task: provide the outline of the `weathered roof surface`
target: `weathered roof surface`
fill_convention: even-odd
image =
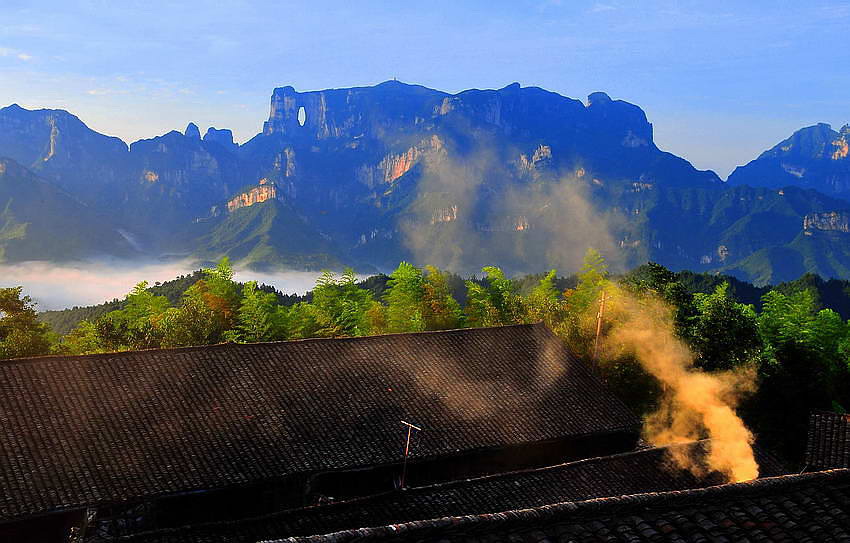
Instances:
[[[821,542],[850,541],[850,470],[843,469],[798,475],[790,475],[691,490],[640,494],[560,504],[491,514],[444,518],[315,536],[281,540],[277,543],[339,543],[352,541],[421,542],[486,542],[507,541],[521,543],[592,541],[619,542],[754,541]]]
[[[850,415],[846,415],[822,411],[814,411],[810,414],[807,440],[806,459],[807,469],[813,470],[835,468],[850,468]]]
[[[481,448],[637,428],[638,421],[586,364],[576,359],[544,325],[519,326],[369,337],[157,350],[76,357],[44,357],[0,363],[0,520],[88,504],[108,503],[158,494],[226,486],[302,472],[339,469],[396,462],[400,459],[400,419],[413,421],[424,428],[413,457],[425,458]]]
[[[719,474],[710,472],[698,477],[676,465],[671,452],[686,454],[701,466],[710,442],[701,442],[649,449],[568,463],[556,466],[396,491],[376,496],[319,506],[303,508],[243,521],[217,523],[151,533],[125,539],[129,543],[254,543],[259,540],[322,533],[449,516],[500,512],[504,510],[537,507],[553,503],[629,494],[687,489],[720,484],[725,481]],[[762,476],[773,476],[788,472],[769,455],[758,451],[757,458]]]

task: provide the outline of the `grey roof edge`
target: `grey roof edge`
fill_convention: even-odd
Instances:
[[[144,501],[156,500],[179,497],[194,494],[198,492],[214,492],[248,488],[265,484],[277,484],[286,480],[287,474],[278,476],[255,479],[226,485],[206,487],[189,487],[176,491],[147,494],[139,499],[113,500],[70,504],[49,510],[18,517],[0,517],[0,524],[38,519],[53,515],[78,511],[87,508],[99,508],[131,505]],[[617,453],[612,455],[586,458],[560,464],[485,475],[464,479],[459,479],[404,489],[403,492],[439,490],[482,480],[494,479],[567,468],[605,460],[609,458],[627,457],[634,454],[669,448],[669,445]],[[416,463],[427,462],[442,458],[451,459],[471,453],[484,452],[500,449],[500,444],[465,450],[459,453],[436,456],[416,457]],[[395,493],[396,489],[390,491],[343,500],[320,506],[329,507],[350,505]],[[318,506],[305,506],[242,519],[238,522],[255,520],[270,519],[276,516],[313,508]],[[623,426],[606,432],[595,432],[570,436],[576,438],[595,437],[633,431],[633,426]],[[352,471],[372,467],[386,467],[399,465],[401,461],[366,465],[343,469],[342,471]],[[687,446],[710,440],[709,439],[675,445]],[[210,522],[209,525],[230,524],[235,521]],[[550,443],[553,439],[530,443],[535,444]],[[312,476],[325,471],[304,472]],[[170,528],[164,531],[180,530],[183,526],[172,529]]]
[[[368,341],[377,338],[385,338],[401,336],[415,336],[454,333],[473,333],[480,331],[509,328],[527,328],[544,330],[553,337],[558,338],[541,320],[540,322],[481,327],[459,328],[444,330],[430,330],[426,331],[379,334],[363,336],[329,337],[316,337],[278,341],[247,343],[237,343],[227,342],[208,345],[203,345],[169,348],[161,348],[130,350],[81,355],[73,355],[55,354],[27,357],[0,360],[0,366],[51,361],[61,359],[76,361],[107,359],[119,356],[176,352],[192,352],[200,350],[224,350],[230,348],[245,348],[268,345],[295,344],[318,342],[355,342]],[[565,344],[565,348],[572,356],[577,357]]]
[[[700,501],[758,495],[810,484],[837,481],[850,482],[850,469],[843,468],[824,471],[800,474],[793,474],[689,490],[637,494],[593,499],[584,501],[558,503],[535,508],[514,510],[495,513],[440,518],[336,532],[329,534],[261,541],[257,543],[337,543],[389,536],[395,537],[421,530],[430,530],[442,528],[459,528],[487,524],[495,526],[518,521],[546,521],[558,516],[566,514],[579,516],[603,514],[607,511],[630,506],[652,507],[668,504],[672,498],[680,505]]]
[[[550,472],[606,462],[617,459],[626,458],[708,444],[712,439],[702,439],[695,441],[656,446],[609,455],[587,458],[544,467],[531,468],[450,481],[369,495],[339,501],[323,505],[315,505],[277,511],[262,515],[235,520],[208,522],[192,526],[196,528],[214,528],[218,526],[230,526],[236,524],[269,520],[305,511],[310,511],[320,508],[328,511],[364,503],[398,493],[403,493],[407,495],[421,494],[459,487],[472,483],[511,478],[528,474]],[[148,536],[160,534],[177,533],[187,528],[187,525],[138,533],[126,538],[131,541]],[[296,541],[309,541],[311,536],[299,536],[272,541],[269,543]],[[432,522],[427,520],[411,521],[399,524],[403,525]],[[357,529],[338,532],[347,536],[364,528]],[[613,498],[607,497],[587,501],[609,500]],[[449,518],[467,518],[465,517],[445,517]],[[377,528],[365,528],[371,530]]]

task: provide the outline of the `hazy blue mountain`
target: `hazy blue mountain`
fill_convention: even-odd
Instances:
[[[574,255],[546,258],[552,236],[570,225],[572,207],[559,202],[571,189],[582,193],[603,185],[618,193],[634,184],[674,187],[719,187],[723,184],[713,172],[700,172],[683,159],[657,149],[652,138],[652,128],[641,108],[596,92],[587,104],[534,87],[524,88],[514,84],[499,90],[472,90],[453,95],[391,80],[378,86],[299,93],[289,86],[274,90],[270,115],[262,133],[240,148],[240,157],[255,168],[254,176],[275,180],[283,196],[357,257],[387,268],[400,258],[427,259],[466,271],[496,260],[519,270],[535,261],[562,265]],[[462,243],[462,255],[431,254],[434,247]],[[598,230],[608,230],[608,224],[599,220]],[[601,198],[602,214],[610,200]],[[442,253],[459,252],[451,247]],[[503,204],[517,200],[517,206]],[[508,253],[505,247],[519,247]]]
[[[95,210],[79,202],[60,188],[39,178],[30,171],[11,159],[0,158],[0,263],[16,262],[32,260],[65,261],[79,260],[94,256],[135,257],[139,255],[127,238]]]
[[[60,110],[29,110],[14,105],[0,109],[0,155],[12,158],[83,202],[109,215],[156,252],[162,245],[170,250],[169,237],[197,217],[209,214],[211,207],[222,203],[232,192],[245,183],[241,178],[234,148],[223,144],[213,136],[204,142],[200,137],[198,128],[191,123],[184,134],[174,131],[162,136],[136,142],[129,146],[117,138],[105,136],[90,129],[74,115]]]
[[[48,180],[87,203],[97,203],[110,201],[115,183],[125,178],[129,158],[127,145],[118,138],[106,136],[89,129],[81,120],[66,111],[45,109],[31,111],[14,104],[0,110],[0,156],[11,158],[43,178]]]
[[[801,129],[787,139],[761,154],[758,158],[743,166],[737,167],[728,180],[730,184],[778,188],[793,186],[815,189],[826,194],[850,199],[850,156],[848,156],[848,146],[850,142],[850,125],[844,125],[838,133],[827,124],[822,123]]]
[[[233,148],[229,148],[218,142],[201,140],[197,126],[190,124],[184,133],[173,131],[161,136],[135,142],[130,146],[129,161],[129,174],[122,189],[121,209],[133,218],[132,229],[152,235],[155,246],[174,248],[168,239],[175,237],[195,219],[208,216],[224,203],[239,188],[246,183],[241,174],[240,163]]]
[[[275,88],[262,132],[243,145],[234,144],[229,130],[209,128],[203,137],[197,125],[129,145],[95,133],[66,111],[28,111],[13,105],[0,111],[0,154],[15,158],[132,234],[151,255],[182,255],[211,260],[225,254],[249,266],[336,267],[350,263],[387,269],[402,259],[439,265],[464,273],[494,262],[519,273],[554,266],[572,272],[587,246],[599,247],[621,269],[652,259],[675,269],[726,270],[757,282],[785,279],[800,270],[850,278],[843,199],[847,128],[835,133],[824,124],[804,130],[734,173],[729,184],[654,145],[652,127],[640,107],[597,92],[583,102],[538,88],[513,84],[499,90],[470,90],[453,94],[390,80],[377,86],[298,92],[292,87]]]
[[[342,251],[329,239],[316,230],[288,204],[274,198],[238,209],[195,226],[197,232],[193,237],[193,251],[190,255],[209,263],[225,255],[233,261],[259,269],[278,266],[296,270],[340,269],[343,265],[339,256]],[[359,266],[361,270],[369,266]]]

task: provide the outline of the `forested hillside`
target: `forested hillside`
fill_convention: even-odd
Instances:
[[[729,293],[738,302],[752,305],[759,310],[762,305],[762,297],[771,290],[787,293],[808,290],[812,292],[816,305],[820,308],[833,310],[846,319],[850,319],[850,281],[834,279],[825,280],[814,274],[807,274],[794,281],[759,287],[730,275],[691,272],[686,270],[675,273],[676,280],[684,286],[689,293],[710,293],[724,283],[728,284]],[[124,299],[116,299],[91,306],[76,306],[68,309],[39,312],[39,319],[48,324],[54,332],[64,336],[82,320],[92,321],[112,311],[123,309],[128,301]],[[202,271],[198,270],[192,274],[149,286],[148,290],[151,294],[164,296],[173,304],[177,304],[181,296],[190,286],[203,277]],[[451,293],[461,305],[466,305],[466,281],[482,283],[481,277],[474,275],[465,279],[456,274],[447,273]],[[377,274],[358,282],[358,286],[371,291],[374,299],[381,300],[389,278],[386,274]],[[282,305],[291,306],[299,302],[309,302],[312,298],[312,291],[302,294],[284,294],[270,286],[261,284],[258,289],[275,294]],[[546,273],[521,275],[511,279],[519,294],[528,295]],[[574,274],[566,277],[557,276],[554,281],[557,289],[562,292],[577,285],[578,277]]]

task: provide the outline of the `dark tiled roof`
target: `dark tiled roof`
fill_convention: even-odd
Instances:
[[[259,540],[321,533],[439,517],[499,512],[504,510],[534,507],[560,502],[647,492],[677,490],[721,484],[724,479],[714,472],[698,478],[677,466],[670,455],[671,450],[687,454],[699,464],[707,451],[708,441],[656,448],[573,462],[556,466],[392,492],[372,497],[326,505],[292,510],[245,521],[210,524],[141,535],[121,540],[131,543],[254,543]],[[757,458],[762,476],[770,476],[788,473],[769,455],[758,451]]]
[[[559,504],[492,514],[445,518],[335,533],[323,536],[284,539],[277,543],[338,543],[354,541],[419,542],[454,542],[485,543],[506,541],[513,543],[568,542],[643,542],[776,541],[819,543],[823,542],[850,541],[850,470],[842,469],[798,475],[790,475],[691,490],[641,494]]]
[[[846,415],[822,411],[814,411],[810,414],[807,440],[806,459],[807,468],[811,469],[850,468],[850,415]]]
[[[638,428],[638,421],[585,363],[577,360],[543,324],[383,336],[133,352],[77,357],[45,357],[0,363],[0,520],[64,508],[106,503],[165,493],[227,486],[297,473],[391,463],[399,460],[402,435],[399,419],[410,420],[424,427],[414,458],[427,458],[480,448]]]

